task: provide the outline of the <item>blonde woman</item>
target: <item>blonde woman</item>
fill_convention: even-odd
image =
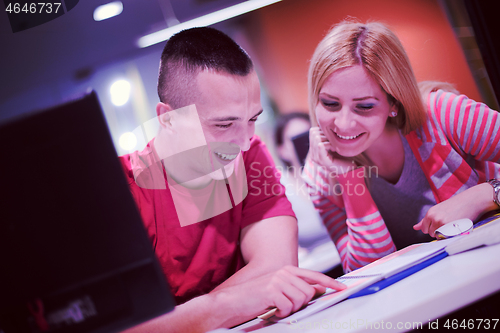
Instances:
[[[500,145],[500,119],[497,112],[462,95],[455,94],[451,85],[422,84],[422,97],[407,56],[397,36],[385,26],[379,23],[343,22],[334,27],[319,44],[311,60],[308,78],[310,114],[314,126],[310,131],[310,150],[304,173],[314,205],[319,211],[333,241],[338,249],[345,273],[356,269],[407,245],[433,239],[436,229],[445,224],[461,218],[478,219],[482,214],[499,208],[498,201],[499,183],[494,180],[499,177]]]

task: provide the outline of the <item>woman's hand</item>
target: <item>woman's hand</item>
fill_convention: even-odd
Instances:
[[[325,167],[330,175],[338,175],[346,173],[357,167],[355,163],[352,159],[345,158],[336,153],[336,149],[332,145],[319,127],[311,127],[309,135],[309,156],[311,160],[320,166]]]
[[[474,221],[481,215],[489,211],[500,208],[493,202],[493,191],[491,186],[487,183],[482,183],[466,190],[430,208],[426,215],[420,222],[412,227],[416,230],[420,230],[424,233],[428,233],[430,236],[435,237],[435,230],[445,224],[464,218],[468,218]]]

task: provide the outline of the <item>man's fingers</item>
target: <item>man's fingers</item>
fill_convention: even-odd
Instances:
[[[293,305],[289,298],[287,297],[283,294],[277,294],[274,298],[274,304],[277,310],[276,309],[275,315],[278,317],[283,318],[287,316],[291,313],[292,313]]]
[[[347,286],[319,272],[309,270],[300,268],[293,266],[287,266],[286,268],[292,273],[297,276],[301,278],[308,283],[312,285],[316,284],[336,290],[342,290],[347,288]]]
[[[308,303],[314,297],[325,293],[327,287],[336,290],[344,290],[347,286],[319,272],[303,269],[293,266],[286,266],[275,273],[271,280],[273,281],[269,286],[270,288],[268,293],[270,305],[276,307],[274,315],[281,318],[285,317],[298,310]],[[270,316],[270,313],[266,313],[265,316]]]
[[[325,293],[327,289],[327,288],[323,286],[318,284],[315,284],[311,286],[315,289],[315,293],[314,297],[319,296]]]
[[[314,292],[307,292],[307,289],[303,290],[302,288],[298,287],[292,283],[288,284],[289,283],[285,283],[281,286],[282,288],[282,293],[288,298],[292,305],[290,312],[294,312],[300,309],[304,305],[308,303],[312,298]],[[308,294],[312,294],[310,298]],[[309,288],[313,288],[310,285]],[[282,309],[278,307],[280,310]]]
[[[304,301],[302,305],[306,304],[316,295],[317,291],[315,287],[315,286],[319,286],[316,284],[312,285],[310,284],[302,278],[297,276],[292,273],[289,273],[289,283],[293,285],[293,286],[301,291],[305,296],[305,297]]]

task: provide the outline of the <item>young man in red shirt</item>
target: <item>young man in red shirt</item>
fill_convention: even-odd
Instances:
[[[132,191],[157,255],[178,305],[172,312],[131,329],[138,332],[202,332],[220,327],[231,327],[253,318],[276,306],[278,316],[285,316],[307,304],[315,294],[324,292],[325,288],[344,289],[343,285],[320,273],[297,268],[297,223],[280,181],[272,159],[265,146],[254,133],[255,122],[262,111],[259,81],[247,54],[228,36],[212,28],[193,28],[174,35],[167,43],[161,57],[158,85],[159,102],[156,108],[160,129],[144,150],[120,157]]]

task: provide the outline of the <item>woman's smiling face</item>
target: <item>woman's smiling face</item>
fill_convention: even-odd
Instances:
[[[387,119],[392,111],[397,111],[395,107],[389,103],[387,95],[376,81],[370,77],[362,66],[357,65],[338,70],[330,75],[325,82],[320,91],[315,113],[319,126],[337,153],[346,157],[352,157],[360,154],[385,142],[381,139],[387,132]]]

